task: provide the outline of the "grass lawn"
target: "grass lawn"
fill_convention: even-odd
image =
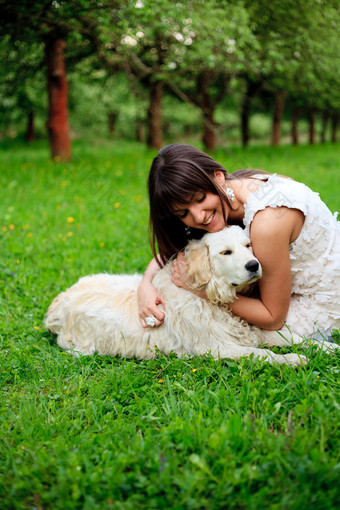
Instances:
[[[310,350],[308,367],[295,369],[287,366],[274,366],[251,359],[216,361],[209,358],[180,359],[162,356],[149,362],[96,356],[74,358],[61,351],[44,329],[43,321],[48,305],[57,294],[85,274],[100,272],[128,272],[143,271],[151,257],[147,239],[148,207],[146,193],[146,178],[154,153],[137,144],[107,142],[88,144],[74,143],[72,163],[50,163],[45,145],[1,144],[0,149],[1,214],[0,305],[0,509],[218,509],[336,509],[340,506],[339,357]],[[255,167],[292,176],[317,190],[333,212],[340,207],[340,146],[328,144],[310,147],[252,147],[245,151],[239,148],[218,151],[215,157],[231,171],[243,167]]]

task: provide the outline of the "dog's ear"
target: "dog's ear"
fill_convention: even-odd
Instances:
[[[188,275],[190,282],[190,287],[195,290],[199,290],[204,288],[210,280],[211,276],[211,269],[209,257],[209,250],[207,245],[202,241],[192,241],[187,247],[185,251],[185,255],[188,267]]]

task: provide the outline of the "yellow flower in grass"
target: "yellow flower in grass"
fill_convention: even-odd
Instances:
[[[9,225],[9,229],[12,230],[16,229],[15,228],[15,226],[16,225],[13,224]]]
[[[103,242],[101,242],[100,245],[101,248],[104,248],[105,247],[105,243]]]
[[[67,234],[69,237],[73,236],[73,232],[69,231],[71,232],[68,232]]]
[[[198,369],[193,369],[192,371],[194,374],[197,370]]]
[[[27,237],[30,238],[34,237],[33,236],[33,233],[29,232],[28,234],[27,232]]]
[[[7,231],[7,227],[5,226],[3,226],[2,229],[3,232],[6,232]]]
[[[114,203],[114,208],[117,209],[119,208],[121,204],[119,202],[115,202],[117,203]]]
[[[36,330],[39,330],[39,327],[38,326],[34,326],[35,331]]]
[[[75,221],[73,217],[68,217],[67,220],[68,223],[73,223]]]
[[[158,383],[162,383],[165,381],[163,379],[159,379],[158,382]]]

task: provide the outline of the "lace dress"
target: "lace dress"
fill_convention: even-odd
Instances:
[[[286,320],[286,324],[290,330],[300,336],[321,339],[331,335],[332,329],[340,329],[340,223],[337,219],[337,212],[333,215],[317,194],[303,184],[286,178],[280,177],[275,174],[270,176],[259,174],[252,177],[263,181],[257,189],[249,195],[245,207],[244,224],[249,235],[250,226],[255,214],[266,207],[278,207],[283,206],[301,210],[305,217],[304,225],[298,238],[290,246],[290,255],[292,282],[292,295],[288,313]]]

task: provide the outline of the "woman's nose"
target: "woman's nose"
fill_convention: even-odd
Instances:
[[[195,222],[195,223],[199,224],[203,222],[204,220],[204,212],[200,206],[200,204],[196,204],[189,207],[189,212]]]

